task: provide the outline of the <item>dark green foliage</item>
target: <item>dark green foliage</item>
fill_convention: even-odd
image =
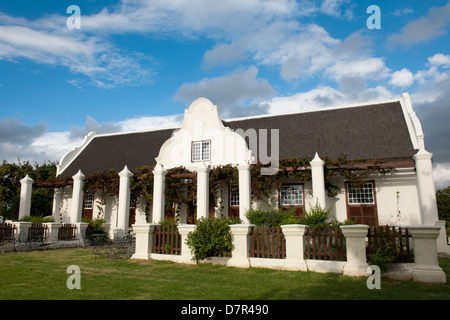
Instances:
[[[257,226],[264,226],[262,225],[271,226],[280,226],[286,224],[294,224],[299,222],[295,217],[295,209],[287,210],[278,209],[271,207],[267,209],[253,209],[248,210],[246,214],[246,218],[248,219],[250,224],[253,224]]]
[[[105,223],[105,219],[84,219],[81,221],[88,223],[88,227],[86,229],[86,236],[88,240],[93,241],[93,235],[97,235],[95,241],[100,242],[106,242],[108,239],[107,233],[104,229],[103,223],[104,224]]]
[[[209,257],[226,257],[231,256],[232,244],[230,229],[229,225],[239,223],[239,220],[232,219],[227,217],[222,217],[218,218],[199,218],[195,226],[197,226],[195,231],[188,234],[186,243],[191,249],[194,255],[194,259],[200,260]]]
[[[282,209],[278,209],[271,207],[267,209],[251,209],[247,211],[246,216],[250,223],[259,226],[265,225],[272,226],[278,226],[290,224],[304,224],[312,227],[337,226],[351,223],[347,221],[339,222],[332,216],[331,211],[332,207],[324,210],[317,202],[316,205],[305,211],[304,215],[299,218],[295,218],[295,208],[288,210]]]
[[[24,217],[18,221],[35,223],[39,223],[54,222],[54,219],[52,218],[46,218],[41,215],[42,216],[30,216]]]
[[[442,220],[446,220],[446,222],[447,234],[450,235],[450,186],[446,187],[437,191],[436,196],[438,211],[439,219]]]
[[[394,252],[391,247],[385,246],[380,248],[375,252],[370,255],[368,259],[371,265],[375,265],[379,267],[381,271],[386,272],[388,269],[391,263],[395,262],[395,256]]]
[[[32,192],[32,199],[31,216],[47,216],[52,214],[53,192],[53,188],[38,188],[34,187],[39,183],[48,181],[55,178],[56,174],[56,164],[52,162],[48,163],[31,165],[29,162],[22,162],[19,160],[18,164],[5,161],[0,165],[0,215],[7,219],[17,220],[18,216],[20,197],[20,191],[21,187],[20,180],[28,174],[34,181]]]

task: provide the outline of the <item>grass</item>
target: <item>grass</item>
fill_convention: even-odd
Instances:
[[[99,258],[95,261],[91,249],[63,249],[33,252],[0,254],[0,300],[7,300],[190,300],[373,300],[450,300],[450,284],[427,284],[410,281],[395,281],[382,277],[380,290],[369,290],[366,285],[366,277],[357,278],[334,274],[326,274],[307,272],[282,271],[256,268],[244,269],[205,264],[193,265],[185,265],[162,261],[120,260],[116,261]],[[81,289],[68,290],[66,283],[69,276],[66,272],[69,265],[76,265],[80,267],[81,275]],[[439,263],[450,280],[450,259],[439,258]]]

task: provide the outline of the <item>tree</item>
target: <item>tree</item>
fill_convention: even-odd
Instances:
[[[438,211],[438,215],[440,220],[446,220],[446,223],[447,231],[449,231],[450,225],[450,186],[446,186],[448,187],[441,189],[436,192],[436,196]]]
[[[19,160],[17,164],[4,161],[0,166],[0,215],[7,219],[17,219],[18,215],[20,199],[20,193],[21,185],[20,180],[28,174],[35,182],[44,182],[54,179],[56,175],[56,163],[51,162],[40,165],[36,163],[34,166],[28,162],[22,162]],[[31,216],[41,216],[51,215],[52,211],[53,193],[53,188],[37,188],[33,186],[32,197]]]

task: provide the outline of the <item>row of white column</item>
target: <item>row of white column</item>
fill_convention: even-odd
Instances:
[[[120,179],[119,190],[118,213],[118,223],[117,228],[126,230],[128,226],[130,199],[130,177],[133,175],[126,166],[119,174]],[[165,211],[165,177],[167,172],[159,163],[154,170],[153,211],[153,222],[158,223],[164,219]],[[197,218],[207,218],[209,214],[209,167],[204,165],[197,169]],[[239,216],[242,221],[246,222],[245,213],[251,208],[251,166],[248,164],[238,166],[239,174],[239,199],[240,203]],[[77,174],[73,176],[72,201],[70,211],[70,223],[81,222],[84,195],[83,186],[85,175],[79,170]],[[314,196],[322,207],[325,207],[324,162],[316,155],[311,164],[313,187],[313,192]],[[19,215],[19,219],[30,215],[31,201],[31,195],[33,180],[27,175],[22,181]]]
[[[432,173],[432,155],[422,148],[414,157],[416,163],[419,197],[421,208],[421,224],[434,225],[438,220],[435,196],[435,188]],[[119,174],[120,179],[119,196],[118,221],[117,229],[128,229],[130,198],[130,177],[133,175],[126,166]],[[153,213],[153,223],[158,223],[164,219],[165,209],[165,177],[167,172],[159,163],[154,170]],[[209,168],[204,165],[197,169],[197,218],[208,217],[209,211]],[[249,164],[238,166],[239,174],[239,196],[240,204],[239,215],[241,220],[246,224],[245,212],[249,210],[251,206],[251,168]],[[310,163],[311,167],[313,196],[323,209],[326,205],[326,195],[324,175],[324,162],[316,153],[314,158]],[[83,204],[83,184],[85,177],[80,169],[77,174],[73,176],[73,187],[72,202],[70,210],[70,223],[81,222]],[[19,214],[19,219],[30,215],[31,203],[31,195],[33,180],[27,175],[22,181]]]
[[[133,174],[129,170],[126,165],[123,170],[119,174],[120,179],[119,190],[118,219],[117,229],[128,230],[129,219],[130,197],[130,178]],[[83,188],[85,176],[80,169],[77,174],[73,176],[72,199],[69,215],[70,224],[80,222],[82,217],[84,193]],[[19,212],[19,220],[30,215],[31,203],[32,185],[34,181],[28,176],[28,175],[21,180],[21,192]]]
[[[167,172],[159,163],[154,170],[153,210],[153,222],[158,223],[164,219],[165,209],[165,196],[164,192],[165,188],[165,177]],[[209,215],[209,176],[210,168],[203,164],[203,165],[196,170],[197,174],[197,218],[207,218]],[[238,166],[239,174],[239,199],[240,203],[239,214],[241,220],[245,222],[246,220],[245,213],[251,208],[251,166],[248,164]]]

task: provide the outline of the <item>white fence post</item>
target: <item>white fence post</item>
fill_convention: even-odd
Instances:
[[[307,267],[306,263],[304,259],[304,234],[305,236],[307,226],[305,225],[291,224],[293,225],[283,225],[281,226],[286,242],[286,260],[283,269],[290,270],[294,270],[307,271]]]
[[[232,251],[232,257],[227,261],[227,266],[246,268],[250,268],[249,253],[250,243],[250,239],[249,235],[254,225],[246,224],[236,224],[234,225],[230,225],[230,229],[231,231],[233,248]]]
[[[16,242],[26,242],[27,240],[28,235],[28,231],[30,228],[32,224],[31,222],[12,222],[16,227],[16,233],[15,238]]]
[[[420,226],[409,226],[408,230],[413,238],[414,258],[413,280],[415,281],[433,283],[446,283],[446,275],[438,263],[437,246],[437,241],[440,231],[440,226],[432,226],[422,225]]]
[[[55,248],[58,240],[58,238],[59,228],[63,225],[60,223],[55,222],[51,222],[49,223],[43,223],[43,225],[47,226],[47,242],[56,244],[55,245]]]
[[[73,224],[76,225],[78,231],[77,236],[77,238],[80,242],[80,246],[82,242],[85,246],[86,232],[86,230],[89,224],[84,222],[78,222]]]
[[[134,259],[143,259],[148,260],[152,250],[153,244],[153,237],[155,229],[156,224],[144,223],[146,224],[132,224],[132,228],[135,233],[136,241],[135,248],[135,252],[131,258]]]
[[[366,238],[368,231],[369,225],[348,225],[340,227],[346,240],[347,260],[346,264],[344,265],[343,272],[344,275],[355,276],[367,276],[371,275],[371,272],[368,272],[368,266],[366,256]]]
[[[186,224],[184,225],[179,225],[178,228],[178,232],[180,233],[181,237],[181,249],[180,262],[188,264],[195,264],[196,262],[193,258],[192,252],[186,242],[188,234],[195,231],[196,227],[196,225],[192,225]]]

